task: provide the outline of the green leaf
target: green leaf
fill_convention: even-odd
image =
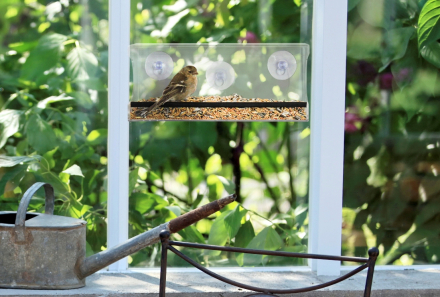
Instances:
[[[216,123],[212,122],[189,122],[189,133],[191,141],[195,146],[205,152],[209,147],[214,145],[217,140],[217,136]]]
[[[87,140],[89,144],[94,146],[99,144],[104,143],[107,138],[107,129],[99,129],[91,131],[87,137]]]
[[[438,68],[440,68],[440,43],[436,42],[433,42],[423,47],[423,48],[420,52],[423,58],[430,63]]]
[[[18,165],[20,166],[16,166],[8,168],[1,168],[0,166],[0,194],[1,196],[5,192],[5,188],[8,181],[12,182],[18,186],[19,181],[25,173],[28,167],[27,165]],[[17,178],[18,180],[14,182]]]
[[[204,196],[202,194],[198,193],[197,194],[196,199],[194,201],[192,205],[193,210],[194,209],[197,208],[197,207],[202,200]]]
[[[14,166],[22,163],[37,162],[41,159],[41,156],[37,155],[33,156],[8,156],[0,155],[0,167],[12,167]]]
[[[220,180],[223,185],[225,189],[229,194],[233,194],[235,191],[235,183],[233,181],[229,180],[222,176],[216,175],[216,177]]]
[[[301,204],[296,207],[294,212],[296,224],[297,222],[299,226],[301,226],[303,225],[306,218],[307,218],[308,212],[308,206],[304,204]]]
[[[2,148],[5,144],[8,138],[18,132],[19,128],[19,121],[20,117],[23,113],[22,111],[7,109],[0,112],[0,148]]]
[[[89,95],[88,93],[78,91],[77,92],[73,92],[69,93],[69,96],[72,96],[77,104],[87,109],[88,109],[92,108],[94,104]]]
[[[240,228],[237,233],[235,239],[235,246],[244,248],[248,246],[248,245],[255,236],[255,234],[253,226],[251,222],[250,221],[246,221]]]
[[[154,206],[157,205],[157,201],[154,196],[158,196],[157,195],[149,193],[148,194],[142,193],[133,193],[130,197],[130,208],[133,208],[142,214],[147,213],[152,210],[153,210]]]
[[[227,215],[233,211],[225,211],[215,219],[211,228],[208,239],[208,244],[215,245],[224,246],[227,241],[228,237],[228,233],[224,220]],[[206,254],[208,254],[212,256],[216,256],[220,254],[222,252],[218,251],[206,251]]]
[[[29,56],[21,69],[21,77],[26,80],[41,82],[44,77],[44,72],[56,66],[59,61],[61,56],[61,52],[63,43],[67,40],[67,36],[59,34],[53,33],[45,35],[41,38],[36,48],[30,52]]]
[[[181,215],[181,211],[179,207],[177,206],[168,206],[164,208],[167,209],[176,215],[176,217],[177,217]]]
[[[348,0],[348,11],[350,11],[354,8],[359,4],[360,0]]]
[[[384,38],[385,44],[385,48],[382,53],[382,63],[383,65],[379,71],[380,72],[384,70],[392,61],[402,58],[405,55],[408,45],[410,39],[413,35],[416,30],[412,27],[405,27],[403,28],[399,28],[390,30],[386,32]]]
[[[248,244],[247,248],[251,249],[268,250],[274,251],[281,248],[283,243],[281,238],[278,234],[273,228],[269,226],[264,229]],[[264,260],[266,256],[260,255],[245,254],[243,261],[244,265],[254,266],[256,265],[265,264]]]
[[[98,69],[98,61],[95,55],[87,50],[80,47],[75,47],[67,56],[67,69],[70,76],[73,80],[82,80],[89,79],[95,75]]]
[[[440,39],[440,0],[429,0],[424,5],[419,17],[418,24],[418,36],[419,50],[423,49],[426,46]]]
[[[231,239],[235,237],[238,231],[241,226],[241,222],[242,218],[247,212],[247,210],[244,210],[240,211],[240,205],[237,205],[234,210],[233,210],[225,217],[224,222],[225,225],[228,233],[229,238]]]
[[[54,132],[51,126],[38,115],[34,113],[29,119],[26,128],[26,132],[28,140],[29,145],[31,145],[38,153],[43,154],[48,151],[56,147],[56,137]]]
[[[10,43],[8,46],[9,48],[18,52],[21,53],[32,50],[34,48],[38,45],[38,40],[35,41],[25,42]]]
[[[235,238],[235,246],[238,247],[246,248],[247,246],[255,236],[254,228],[253,227],[251,222],[250,221],[246,221],[240,228]],[[238,265],[243,266],[244,257],[244,253],[236,253],[236,260],[238,264]]]
[[[185,241],[200,243],[204,244],[205,242],[205,240],[202,234],[192,225],[178,232],[178,234],[182,236]]]
[[[134,189],[138,178],[139,168],[137,167],[129,173],[129,194],[133,192]]]
[[[87,205],[79,204],[78,202],[78,205],[72,203],[71,206],[70,208],[69,206],[69,212],[72,217],[77,218],[82,218],[86,212],[92,208],[91,206]]]
[[[62,172],[62,173],[66,173],[70,175],[85,177],[84,176],[81,170],[81,169],[78,165],[75,164],[73,165],[67,169],[63,171]]]
[[[74,98],[72,97],[64,95],[66,94],[62,94],[58,96],[51,96],[45,99],[38,102],[37,107],[43,109],[47,108],[48,105],[52,103],[69,100],[71,100]]]

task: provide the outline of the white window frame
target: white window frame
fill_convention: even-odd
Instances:
[[[342,206],[344,130],[347,11],[347,0],[314,0],[312,46],[312,97],[310,111],[311,126],[310,173],[310,189],[309,202],[310,208],[309,253],[341,255]],[[127,115],[129,96],[129,71],[130,1],[122,0],[109,0],[109,70],[108,89],[109,93],[108,146],[108,225],[107,233],[108,247],[112,247],[128,240],[128,223],[129,125]],[[313,260],[308,265],[319,275],[339,275],[341,270],[339,262],[335,261]],[[110,272],[126,272],[128,268],[127,257],[109,266]],[[297,269],[303,270],[304,266]]]

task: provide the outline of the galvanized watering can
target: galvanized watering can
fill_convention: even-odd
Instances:
[[[221,209],[226,205],[235,200],[235,194],[207,204],[128,240],[128,241],[117,246],[86,258],[86,222],[79,219],[54,215],[54,190],[50,184],[38,182],[34,184],[26,191],[21,200],[17,212],[6,211],[0,213],[0,287],[7,288],[52,289],[71,289],[85,286],[85,278],[104,267],[148,246],[160,241],[159,233],[164,230],[174,233]],[[46,197],[45,214],[25,212],[32,197],[38,189],[44,186]]]

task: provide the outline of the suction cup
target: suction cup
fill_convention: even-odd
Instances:
[[[284,51],[277,51],[269,57],[267,66],[270,73],[275,79],[280,80],[286,80],[290,78],[295,72],[297,67],[297,63],[295,58],[290,52]]]
[[[206,81],[210,87],[219,90],[223,90],[228,88],[234,83],[235,79],[235,72],[233,68],[229,63],[221,61],[217,61],[219,62],[214,62],[210,65],[206,71]]]
[[[146,58],[145,65],[145,70],[148,76],[157,80],[162,80],[168,78],[172,74],[174,66],[172,58],[167,54],[163,52],[153,52]]]

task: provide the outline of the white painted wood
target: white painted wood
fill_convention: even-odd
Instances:
[[[312,78],[310,111],[311,115],[311,134],[309,200],[310,209],[309,214],[309,252],[318,254],[341,255],[342,209],[343,164],[344,142],[344,121],[345,99],[347,12],[347,0],[315,0],[313,4],[312,63]],[[314,271],[319,275],[340,275],[340,263],[336,261],[312,260],[309,263]]]
[[[129,147],[129,129],[128,114],[129,92],[129,66],[130,22],[130,1],[122,0],[109,0],[109,54],[108,101],[109,118],[108,119],[108,203],[107,216],[108,220],[107,239],[107,246],[112,247],[128,239],[128,201]],[[109,271],[125,271],[128,267],[127,258],[125,258],[109,266]]]

